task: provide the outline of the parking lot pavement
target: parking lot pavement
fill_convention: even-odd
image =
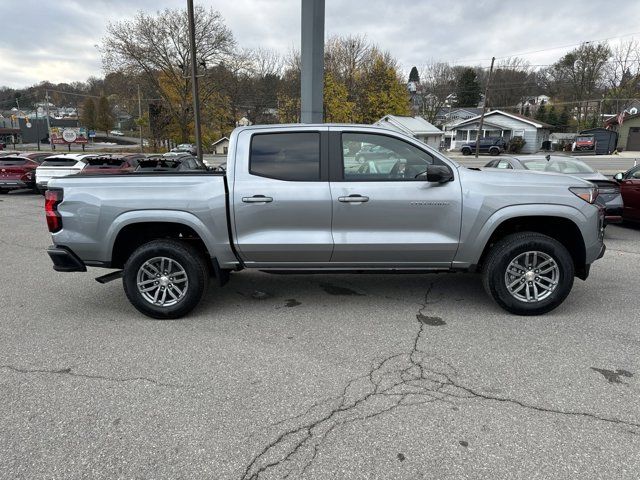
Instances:
[[[254,272],[237,272],[225,288],[211,287],[205,302],[185,320],[156,322],[139,315],[127,302],[119,281],[102,286],[91,279],[104,271],[67,274],[54,272],[43,249],[51,242],[45,228],[40,195],[12,194],[0,196],[0,288],[0,478],[210,478],[233,479],[262,478],[574,478],[637,478],[640,467],[640,309],[638,283],[640,228],[608,226],[607,254],[593,266],[589,281],[576,280],[572,294],[559,309],[542,317],[517,317],[500,310],[483,292],[479,276],[463,274],[280,276]]]

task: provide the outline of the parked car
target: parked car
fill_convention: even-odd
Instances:
[[[115,174],[133,172],[138,166],[140,160],[146,158],[141,154],[102,154],[86,159],[87,166],[79,173],[83,175],[92,174]]]
[[[36,188],[40,193],[44,194],[50,180],[54,178],[77,174],[86,167],[88,159],[96,155],[84,154],[57,154],[46,158],[36,169]]]
[[[124,136],[124,133],[122,131],[118,130],[111,130],[109,133],[110,135],[115,136]]]
[[[139,172],[151,171],[156,172],[171,172],[194,171],[206,171],[207,169],[206,165],[195,157],[183,154],[184,155],[169,156],[153,155],[139,159],[136,171]]]
[[[604,211],[594,204],[598,189],[592,184],[574,176],[525,171],[476,170],[462,167],[413,137],[373,126],[320,124],[240,127],[232,132],[226,173],[171,171],[165,174],[106,176],[88,182],[86,177],[74,176],[52,180],[46,198],[46,219],[55,245],[47,250],[57,271],[86,271],[87,265],[122,270],[99,278],[102,283],[122,276],[126,295],[138,311],[155,318],[179,318],[193,309],[204,295],[210,275],[224,286],[231,271],[249,268],[275,272],[403,270],[482,272],[485,289],[507,311],[523,315],[544,314],[561,304],[570,292],[575,276],[586,280],[591,264],[604,254]],[[378,173],[348,171],[341,142],[357,142],[384,147],[398,156],[397,165]]]
[[[172,151],[170,152],[183,153],[188,153],[192,155],[197,155],[197,149],[195,145],[193,144],[180,144],[170,150]]]
[[[356,162],[363,163],[368,160],[383,159],[391,159],[396,158],[395,153],[381,146],[375,146],[364,144],[360,150],[356,153],[355,158]]]
[[[494,160],[486,164],[484,168],[514,169],[519,170],[523,169],[543,172],[558,173],[576,176],[590,182],[598,187],[598,196],[595,202],[605,208],[606,218],[606,223],[621,223],[624,204],[619,185],[580,160],[571,157],[558,155],[549,155],[543,156],[533,155],[518,157],[506,157]]]
[[[36,184],[35,171],[45,157],[52,155],[45,153],[33,153],[31,154],[15,154],[0,157],[0,193],[6,193],[10,190],[27,188],[36,191]]]
[[[623,220],[631,222],[640,222],[640,165],[639,165],[623,173],[621,172],[616,174],[614,178],[619,184],[624,203]]]
[[[480,139],[479,149],[479,153],[487,153],[490,155],[499,155],[505,151],[506,147],[506,143],[502,137],[486,137]],[[464,143],[460,150],[463,155],[469,155],[475,153],[476,149],[476,141]]]
[[[595,152],[596,148],[596,140],[594,135],[586,134],[579,134],[576,138],[572,146],[572,151],[580,151],[582,152],[587,151],[591,151]]]

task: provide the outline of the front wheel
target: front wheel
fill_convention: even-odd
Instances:
[[[206,258],[193,247],[183,242],[172,240],[155,240],[139,247],[129,258],[124,266],[123,284],[126,295],[135,308],[147,316],[158,319],[176,319],[188,314],[200,301],[206,289],[208,280],[208,267]]]
[[[464,148],[466,149],[462,149],[461,152],[464,156],[467,156],[471,154],[471,151],[472,150]]]
[[[485,289],[503,309],[518,315],[538,315],[551,311],[561,304],[571,291],[574,278],[574,265],[570,254],[560,242],[548,236],[532,232],[524,232],[506,236],[492,247],[486,259],[483,271],[483,282]]]

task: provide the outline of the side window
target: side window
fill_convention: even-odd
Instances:
[[[428,165],[434,164],[434,159],[431,155],[412,145],[399,139],[384,135],[360,133],[342,133],[342,142],[344,180],[353,181],[392,181],[415,180],[417,175],[426,171]]]
[[[504,169],[511,169],[513,168],[509,162],[505,160],[500,160],[497,164],[497,168]]]
[[[320,134],[316,132],[298,132],[291,133],[257,134],[253,136],[251,143],[249,166],[249,170],[251,174],[275,179],[291,181],[320,181]]]
[[[628,179],[634,179],[632,180],[640,179],[640,168],[634,170],[633,171],[632,169],[626,177]]]

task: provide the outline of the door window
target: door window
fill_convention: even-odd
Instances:
[[[291,133],[257,134],[253,136],[251,143],[249,169],[251,174],[280,180],[295,181],[320,181],[320,134],[316,132],[296,132]]]
[[[391,181],[416,180],[416,176],[426,171],[427,166],[434,163],[434,158],[422,150],[404,141],[386,135],[359,133],[343,133],[342,138],[343,163],[344,181]]]
[[[506,160],[500,160],[497,164],[497,168],[504,169],[511,169],[513,168],[510,163]]]

